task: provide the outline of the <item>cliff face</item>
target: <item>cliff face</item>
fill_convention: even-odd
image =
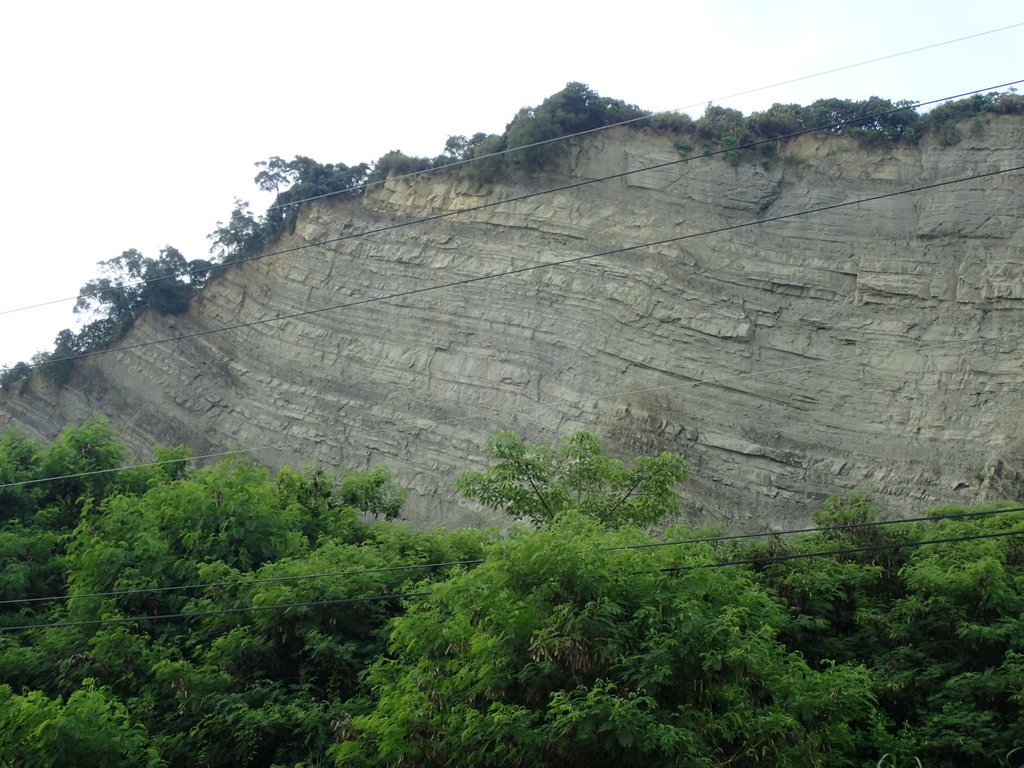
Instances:
[[[780,526],[804,519],[826,493],[862,488],[895,513],[946,503],[1024,495],[1024,368],[1020,349],[1024,331],[1024,176],[1017,172],[505,277],[98,356],[79,362],[72,385],[58,393],[39,383],[0,398],[1,419],[46,438],[96,412],[107,414],[133,450],[146,455],[154,443],[188,443],[197,453],[273,444],[255,455],[270,465],[389,466],[411,491],[407,514],[417,525],[484,522],[483,514],[454,499],[453,482],[461,470],[482,464],[484,439],[501,428],[552,443],[574,429],[592,430],[619,456],[675,449],[694,466],[686,492],[688,514],[742,528]],[[840,138],[803,137],[768,166],[706,159],[259,260],[232,269],[205,289],[186,315],[170,319],[146,314],[122,343],[133,345],[692,234],[1014,166],[1024,159],[1024,120],[995,117],[959,145],[866,149]],[[558,173],[483,190],[445,176],[393,181],[361,200],[312,203],[276,250],[332,240],[379,227],[677,159],[669,138],[616,128],[575,144]]]

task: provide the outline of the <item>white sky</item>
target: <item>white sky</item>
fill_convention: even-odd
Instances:
[[[809,103],[823,97],[927,100],[1024,78],[1024,26],[732,99],[731,94],[1024,21],[1024,7],[1014,0],[870,0],[839,4],[793,0],[637,0],[615,4],[522,0],[515,3],[449,2],[360,2],[181,0],[175,3],[37,0],[0,5],[0,138],[7,170],[1,190],[0,311],[76,295],[80,285],[99,274],[96,264],[133,247],[154,258],[169,243],[190,259],[209,256],[207,234],[229,216],[235,197],[266,205],[252,181],[257,160],[303,154],[322,162],[369,163],[393,148],[420,155],[438,155],[450,134],[499,133],[521,106],[534,105],[575,79],[600,92],[653,110],[682,109],[697,117],[708,100],[749,113],[777,102]],[[71,301],[44,308],[0,314],[0,364],[9,364],[50,346],[59,329],[76,326]]]

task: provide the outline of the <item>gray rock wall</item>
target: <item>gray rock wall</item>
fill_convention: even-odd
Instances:
[[[480,282],[98,356],[79,363],[73,387],[56,393],[41,384],[0,397],[1,418],[46,438],[98,411],[109,415],[133,450],[145,456],[155,443],[187,442],[197,454],[264,445],[254,455],[273,466],[314,463],[361,468],[383,461],[411,490],[407,516],[417,525],[479,524],[489,518],[454,497],[454,479],[466,468],[482,465],[484,439],[501,428],[551,443],[577,428],[595,431],[618,456],[665,450],[682,451],[694,467],[686,492],[688,515],[741,528],[781,527],[804,520],[826,494],[858,488],[869,492],[895,515],[944,502],[965,503],[1024,494],[1024,355],[1024,236],[1021,176],[1019,172]],[[1024,120],[995,117],[960,145],[869,150],[841,138],[802,137],[769,166],[710,158],[251,262],[210,284],[185,316],[144,316],[123,343],[128,345],[332,306],[702,232],[1023,164]],[[325,201],[309,206],[280,248],[319,243],[378,227],[677,159],[669,138],[616,128],[574,145],[560,172],[482,191],[445,176],[396,181],[358,201]]]

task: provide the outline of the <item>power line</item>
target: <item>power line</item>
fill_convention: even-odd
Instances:
[[[223,587],[247,587],[256,585],[291,582],[312,579],[335,578],[405,571],[447,568],[459,566],[475,566],[485,562],[485,558],[476,558],[351,570],[346,570],[287,576],[230,580],[190,584],[38,597],[0,600],[0,605],[23,605],[71,600],[158,594],[176,591],[201,590]],[[732,534],[601,548],[601,551],[639,550],[709,543],[715,543],[816,533],[835,533],[879,527],[951,520],[977,519],[1003,514],[1024,511],[1023,506],[1008,508],[859,522],[797,529],[740,534]]]
[[[703,237],[868,203],[1024,170],[1024,165],[997,170],[958,178],[804,210],[725,226],[685,235],[522,267],[489,274],[342,303],[316,309],[298,311],[206,330],[116,347],[95,350],[48,360],[42,366],[105,354],[127,351],[164,343],[186,340],[258,325],[301,318],[321,313],[399,299],[417,295],[565,265]],[[349,235],[277,252],[271,255],[331,244],[354,237]],[[411,223],[443,218],[460,212],[441,214]],[[371,232],[387,231],[405,225],[397,224]],[[581,186],[594,181],[584,181],[565,188]],[[480,207],[488,207],[500,203],[491,203]],[[631,172],[615,175],[621,177]],[[674,164],[678,161],[655,167]]]
[[[988,533],[958,536],[908,542],[899,542],[820,551],[806,553],[802,552],[744,558],[699,565],[671,567],[657,570],[660,571],[675,571],[718,568],[742,565],[764,565],[793,560],[823,557],[833,557],[845,555],[914,548],[928,545],[1000,538],[1024,534],[1024,529],[1013,529],[1013,530]]]
[[[842,532],[880,527],[947,520],[955,520],[981,518],[999,514],[1024,511],[1024,507],[1013,507],[1004,509],[945,514],[941,515],[928,515],[906,518],[898,518],[795,529],[715,536],[682,540],[675,540],[639,545],[626,545],[609,549],[646,549],[693,544],[714,543],[805,534]]]
[[[1019,85],[1024,79],[1005,83],[899,107],[850,119],[796,131],[739,145],[735,147],[715,150],[653,165],[504,199],[370,229],[327,240],[257,254],[234,260],[226,264],[214,264],[211,269],[222,268],[369,236],[420,224],[443,220],[452,217],[556,193],[700,160],[780,142],[820,131],[834,131],[838,128],[984,92]],[[114,290],[138,287],[181,277],[190,277],[210,271],[211,267],[199,267],[148,279],[136,281],[90,294],[95,297]],[[79,295],[1,311],[0,315],[10,314],[78,299]],[[354,187],[296,201],[290,205],[353,192],[362,187]],[[613,126],[598,128],[525,146],[520,149],[567,139]],[[70,356],[31,365],[35,367],[78,357]],[[424,171],[394,177],[395,180],[419,175]],[[504,153],[492,153],[472,160],[478,160]],[[0,367],[0,371],[10,370],[12,366]],[[458,164],[453,163],[444,167],[450,168]]]
[[[11,632],[24,630],[81,627],[199,617],[248,613],[259,611],[376,602],[388,600],[429,597],[435,590],[361,596],[276,604],[244,606],[197,611],[98,619],[4,626],[0,626],[0,632]],[[1014,529],[1007,531],[884,544],[819,551],[782,554],[693,565],[674,566],[647,571],[637,571],[627,575],[652,575],[662,573],[676,574],[687,571],[704,570],[747,565],[765,565],[792,560],[825,557],[837,557],[842,555],[916,548],[932,545],[1001,538],[1024,534],[1024,529]]]

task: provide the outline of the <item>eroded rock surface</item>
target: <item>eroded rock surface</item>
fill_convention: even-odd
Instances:
[[[866,489],[895,515],[939,503],[1022,496],[1024,492],[1024,226],[1024,179],[1020,171],[707,235],[701,233],[1020,165],[1024,159],[1024,120],[995,117],[959,145],[866,149],[841,138],[802,137],[767,166],[703,159],[361,237],[360,232],[678,159],[667,137],[616,128],[575,144],[559,172],[482,190],[447,176],[395,181],[357,201],[323,201],[309,206],[279,248],[311,247],[238,266],[208,286],[185,316],[143,316],[124,346],[299,313],[311,314],[92,357],[78,364],[72,386],[56,393],[39,382],[0,398],[3,419],[47,439],[96,412],[108,414],[132,450],[146,456],[155,443],[188,443],[197,454],[258,445],[257,458],[274,466],[315,463],[362,468],[383,461],[411,490],[407,516],[418,525],[482,524],[488,517],[454,498],[453,482],[461,470],[482,464],[484,439],[501,428],[552,443],[574,429],[594,430],[618,456],[672,449],[689,457],[688,515],[738,528],[773,528],[804,520],[826,493]],[[609,255],[364,305],[355,302],[605,252]]]

